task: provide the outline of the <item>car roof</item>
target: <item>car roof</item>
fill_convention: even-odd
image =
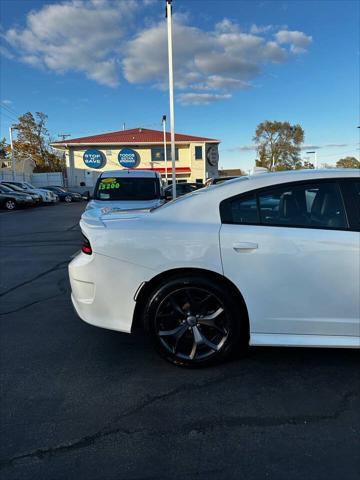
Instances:
[[[225,176],[221,177],[217,177],[212,179],[213,183],[218,183],[224,181],[233,180],[231,179],[239,178],[239,176]]]
[[[101,178],[118,177],[123,177],[154,178],[158,178],[161,176],[158,172],[151,170],[128,169],[127,169],[123,169],[119,170],[114,170],[103,172],[102,172],[100,176]]]
[[[197,222],[210,222],[214,221],[214,213],[219,215],[219,205],[222,200],[241,194],[262,188],[281,186],[283,184],[295,182],[344,178],[360,178],[360,170],[356,169],[344,169],[332,168],[334,169],[305,170],[289,171],[257,174],[249,176],[243,176],[212,185],[207,188],[202,189],[198,189],[193,192],[181,197],[166,204],[153,212],[157,215],[159,215],[165,219],[172,219],[174,216],[173,208],[176,208],[176,218],[180,221],[184,219],[194,218],[193,211],[201,212],[201,215],[195,217]]]
[[[290,170],[278,172],[271,172],[238,177],[228,180],[217,185],[213,185],[211,189],[218,189],[222,188],[225,193],[225,188],[229,190],[234,189],[245,180],[248,180],[244,186],[246,191],[289,182],[303,181],[320,179],[333,178],[360,177],[360,170],[357,169],[337,168],[331,169],[320,169],[316,170],[312,169],[294,170]]]

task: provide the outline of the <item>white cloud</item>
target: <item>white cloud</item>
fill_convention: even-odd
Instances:
[[[206,31],[197,27],[189,26],[186,19],[178,18],[174,20],[173,36],[174,54],[175,86],[179,89],[189,91],[177,97],[182,104],[195,103],[202,104],[228,97],[229,91],[245,89],[252,86],[252,81],[260,75],[268,63],[280,64],[288,61],[292,54],[296,53],[293,47],[301,45],[301,40],[292,36],[292,44],[286,43],[281,35],[282,44],[276,39],[267,38],[266,32],[270,31],[271,26],[261,27],[252,26],[249,33],[243,32],[238,24],[226,18],[216,24],[212,31]],[[163,21],[158,24],[152,26],[141,31],[131,40],[127,43],[125,56],[122,62],[124,76],[128,82],[136,84],[151,83],[160,88],[167,88],[167,45],[166,26]],[[287,32],[302,34],[306,38],[310,38],[300,32]],[[206,90],[207,94],[198,92]]]
[[[309,144],[305,144],[301,146],[301,151],[306,151],[319,150],[323,148],[341,148],[346,147],[349,145],[347,144],[329,144],[319,145]],[[256,151],[258,147],[256,144],[250,144],[246,145],[241,145],[230,148],[226,151],[233,152],[239,151],[243,152]]]
[[[261,26],[254,24],[253,23],[250,29],[250,33],[254,34],[258,34],[265,33],[272,30],[273,28],[273,26],[271,25]]]
[[[3,101],[2,99],[2,103],[6,105],[12,105],[13,102],[12,101],[8,99],[4,99]]]
[[[227,94],[205,93],[200,93],[192,92],[190,93],[183,93],[178,96],[179,102],[183,105],[206,105],[217,101],[229,99],[231,98],[231,94]]]
[[[222,76],[223,75],[212,75],[207,78],[207,86],[212,89],[245,89],[250,87],[250,83],[246,81],[235,78]]]
[[[328,144],[320,145],[307,144],[302,146],[301,149],[304,150],[318,150],[324,148],[343,148],[348,146],[348,144],[337,144],[332,143]]]
[[[33,11],[28,14],[25,29],[13,28],[8,30],[4,35],[9,44],[18,52],[20,60],[33,66],[43,67],[61,73],[72,71],[78,71],[83,72],[90,78],[95,80],[99,83],[113,87],[118,84],[118,75],[116,67],[118,56],[119,43],[124,36],[124,28],[135,7],[134,0],[125,0],[118,2],[111,0],[74,0],[62,3],[47,5],[37,11]],[[118,28],[121,23],[123,28]]]
[[[250,144],[248,145],[243,145],[230,148],[227,150],[231,152],[241,151],[243,152],[256,151],[258,147],[256,146],[258,145]]]
[[[298,31],[280,30],[275,35],[276,40],[280,44],[289,44],[291,49],[292,53],[297,54],[304,53],[310,45],[312,41],[312,37],[307,35],[302,32]]]
[[[15,55],[21,61],[31,66],[62,73],[71,71],[80,72],[98,83],[112,87],[118,86],[121,73],[128,82],[134,84],[150,84],[160,89],[167,87],[167,33],[164,19],[149,26],[149,20],[144,13],[148,5],[151,13],[159,2],[155,0],[66,0],[59,3],[52,3],[28,14],[25,27],[11,28],[2,35],[11,50],[2,46],[1,53],[11,59]],[[192,103],[203,104],[230,98],[231,92],[249,88],[269,63],[280,64],[290,60],[291,56],[302,52],[311,44],[311,38],[301,31],[291,31],[271,25],[259,26],[253,24],[246,33],[238,23],[226,18],[220,21],[209,31],[189,25],[190,17],[186,14],[174,15],[174,64],[176,88],[182,90],[178,98],[182,104]],[[134,34],[134,19],[144,25]]]
[[[0,45],[0,55],[4,57],[5,58],[9,59],[13,59],[15,58],[14,54],[12,54],[10,50],[2,45]]]

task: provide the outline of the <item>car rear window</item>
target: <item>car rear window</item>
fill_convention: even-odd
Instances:
[[[131,178],[123,177],[113,177],[109,178],[100,178],[95,188],[94,198],[98,200],[108,201],[125,200],[152,200],[160,197],[160,188],[159,181],[155,178],[147,178],[135,177]]]

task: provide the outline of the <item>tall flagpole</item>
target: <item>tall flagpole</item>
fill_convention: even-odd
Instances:
[[[170,113],[170,122],[171,144],[172,177],[172,196],[174,200],[176,197],[176,176],[175,153],[175,143],[174,120],[174,94],[173,71],[173,56],[172,33],[172,0],[166,0],[167,31],[168,37],[168,56],[169,78],[169,91]]]

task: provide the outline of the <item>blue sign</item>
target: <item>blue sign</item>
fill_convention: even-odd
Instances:
[[[125,167],[126,168],[134,168],[138,165],[139,161],[139,158],[137,153],[133,150],[129,148],[124,148],[119,152],[118,156],[118,160],[121,166]]]
[[[85,151],[83,155],[83,160],[86,166],[90,167],[91,168],[98,169],[104,166],[105,162],[105,157],[102,152],[99,151],[94,149],[90,149]]]

